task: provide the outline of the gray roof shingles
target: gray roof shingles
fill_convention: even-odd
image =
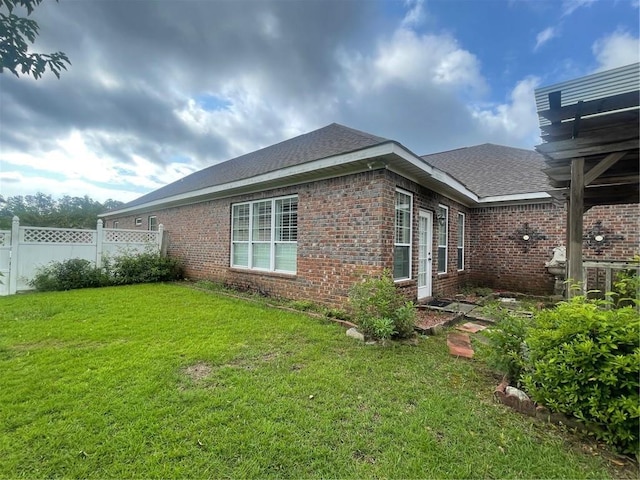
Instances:
[[[244,179],[317,160],[351,152],[389,142],[390,140],[340,125],[335,122],[325,127],[229,160],[193,173],[179,180],[127,203],[123,208],[133,207],[154,201],[206,188]]]
[[[431,165],[449,174],[461,182],[468,188],[481,198],[487,197],[548,191],[551,187],[548,182],[547,177],[541,170],[546,167],[543,156],[533,151],[487,143],[481,145],[469,147],[422,156],[421,158]]]
[[[285,168],[386,143],[391,140],[346,127],[335,122],[325,127],[203,169],[127,203],[123,208],[133,207],[210,187],[246,179]],[[547,178],[542,171],[545,165],[543,156],[533,151],[486,143],[481,145],[421,156],[427,163],[454,177],[481,198],[486,197],[547,191],[550,187]]]

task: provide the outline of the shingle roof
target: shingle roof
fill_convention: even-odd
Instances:
[[[390,140],[333,123],[325,127],[232,159],[214,165],[193,173],[179,180],[147,194],[126,204],[123,208],[131,207],[158,200],[206,188],[249,178],[281,169],[333,156],[348,153],[391,141]]]
[[[485,144],[422,156],[425,161],[435,167],[453,176],[481,198],[486,197],[537,192],[543,192],[550,189],[547,176],[541,170],[546,167],[543,156],[534,151],[486,143]]]

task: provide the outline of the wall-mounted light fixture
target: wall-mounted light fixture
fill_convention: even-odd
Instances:
[[[444,215],[439,213],[436,215],[436,219],[439,225],[441,226],[445,226],[446,220],[446,215]]]
[[[509,236],[508,238],[517,242],[523,247],[525,253],[529,251],[529,250],[537,241],[547,239],[546,235],[540,233],[530,227],[528,223],[524,223],[522,227],[516,230],[514,234]]]
[[[583,241],[585,245],[593,249],[598,255],[602,253],[603,250],[610,246],[613,240],[622,240],[625,238],[621,235],[613,235],[607,228],[603,227],[601,221],[597,221],[583,237]]]

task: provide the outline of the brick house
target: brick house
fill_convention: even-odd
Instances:
[[[168,236],[168,254],[184,260],[188,279],[209,279],[292,299],[308,299],[329,305],[343,305],[351,285],[366,275],[378,275],[387,268],[408,297],[421,301],[439,295],[450,295],[464,285],[475,284],[539,294],[551,292],[554,278],[544,269],[554,247],[565,244],[566,209],[551,198],[542,156],[531,151],[488,144],[420,157],[395,141],[334,124],[204,169],[102,215],[108,227],[153,229],[162,223]],[[585,216],[585,226],[595,225],[620,237],[605,253],[609,259],[626,260],[638,251],[638,205],[593,207]],[[585,258],[600,254],[586,248]]]

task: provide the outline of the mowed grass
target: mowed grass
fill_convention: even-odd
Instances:
[[[422,338],[418,345],[366,346],[346,337],[341,326],[310,317],[178,285],[142,285],[0,297],[0,476],[7,478],[80,477],[84,478],[321,477],[344,478],[606,478],[612,475],[603,458],[586,453],[557,429],[522,416],[492,402],[492,392],[496,382],[478,362],[453,358],[447,354],[444,336]]]

